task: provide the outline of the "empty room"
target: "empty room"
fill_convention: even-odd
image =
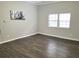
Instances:
[[[79,1],[0,1],[0,58],[79,58]]]

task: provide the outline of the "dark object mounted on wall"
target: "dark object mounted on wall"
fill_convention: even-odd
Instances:
[[[10,10],[10,19],[13,20],[25,20],[24,16],[22,11],[14,11]]]

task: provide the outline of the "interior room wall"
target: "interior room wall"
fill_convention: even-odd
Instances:
[[[53,3],[45,5],[37,6],[39,7],[32,5],[28,4],[25,2],[20,1],[22,2],[11,2],[7,1],[9,2],[0,2],[0,26],[1,32],[0,36],[1,36],[0,42],[9,40],[14,39],[20,37],[26,36],[37,33],[41,33],[50,35],[60,37],[69,38],[73,40],[78,40],[79,42],[79,19],[78,21],[79,17],[79,2],[61,2]],[[49,28],[48,25],[48,15],[54,13],[67,13],[65,12],[69,13],[67,12],[71,13],[71,22],[70,27],[69,29],[61,28],[53,28],[55,27]],[[10,17],[10,10],[17,11],[15,10],[22,11],[23,11],[25,18],[25,20],[11,20]]]
[[[37,32],[37,10],[36,6],[29,4],[25,3],[27,2],[21,2],[23,1],[19,2],[15,1],[17,2],[8,2],[10,1],[6,2],[7,1],[3,2],[0,2],[0,24],[2,39],[0,39],[0,42],[9,40],[24,36],[26,36],[34,34]],[[23,11],[25,18],[25,20],[11,20],[10,17],[10,10],[17,11]]]
[[[39,6],[39,11],[38,18],[39,16],[38,20],[39,24],[39,28],[38,32],[44,34],[54,36],[65,38],[71,39],[74,40],[78,40],[79,42],[79,2],[57,2],[59,3],[51,4],[53,3],[41,6]],[[64,28],[60,28],[50,27],[52,28],[48,27],[48,16],[49,14],[53,14],[54,13],[71,13],[71,17],[70,28],[68,29]]]

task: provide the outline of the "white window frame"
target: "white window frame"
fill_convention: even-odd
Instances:
[[[48,18],[48,27],[57,27],[58,26],[58,14],[50,14]],[[53,25],[50,25],[50,21],[54,22],[53,21],[57,21],[56,23],[57,23],[56,25],[54,24]],[[57,19],[56,18],[55,19],[50,19],[51,17],[50,16],[54,16],[57,17]],[[56,20],[55,19],[56,19]]]
[[[59,22],[58,27],[61,28],[70,28],[70,24],[71,18],[71,13],[60,13],[59,16],[58,21],[59,19],[58,24]],[[70,15],[68,17],[69,20],[66,19],[68,18],[65,17],[62,19],[63,22],[61,22],[60,17],[60,15],[67,15],[65,16]],[[67,22],[64,23],[64,21],[69,21],[68,22],[68,25],[67,23]],[[60,25],[60,23],[63,23],[64,25]],[[66,26],[66,23],[67,25],[69,26]]]
[[[55,15],[55,14],[58,14],[58,18],[57,18],[57,26],[49,26],[50,23],[49,22],[50,20],[48,16],[48,27],[56,27],[56,28],[70,28],[70,24],[72,23],[70,21],[71,21],[71,13],[54,13],[54,14],[49,14],[49,15]],[[67,24],[68,25],[68,27],[64,25],[60,26],[60,16],[61,14],[69,14],[70,16],[68,16],[69,17],[69,23]],[[65,22],[64,24],[66,24]],[[65,19],[67,19],[65,18]],[[66,20],[66,21],[68,21]],[[63,19],[64,19],[64,18]],[[63,20],[64,21],[64,20]]]

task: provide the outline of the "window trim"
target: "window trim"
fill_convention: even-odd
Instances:
[[[57,26],[56,27],[50,26],[49,27],[49,23],[50,19],[49,21],[49,15],[53,15],[51,14],[49,14],[48,17],[48,27],[52,28],[52,27],[54,28],[58,28],[69,29],[71,28],[71,13],[67,12],[69,13],[52,13],[54,14],[58,14],[58,17],[57,20],[58,18],[57,22]],[[70,22],[69,27],[60,27],[60,23],[59,16],[61,14],[70,14],[69,24]]]
[[[51,15],[53,14],[50,14],[48,16],[48,27],[56,27],[57,29],[58,26],[59,25],[53,26],[49,26],[49,21],[54,21],[55,20],[50,20],[49,17]],[[58,14],[56,13],[52,13],[54,14],[52,15],[57,15],[57,21],[56,19],[57,23],[58,24]]]

